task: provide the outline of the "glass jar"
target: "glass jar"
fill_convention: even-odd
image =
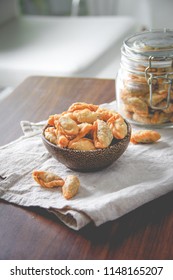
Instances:
[[[124,41],[121,51],[121,66],[118,72],[116,83],[116,91],[117,109],[124,117],[132,123],[139,125],[165,126],[173,125],[173,87],[172,83],[173,75],[173,31],[169,30],[157,30],[153,31],[148,31],[135,34]]]

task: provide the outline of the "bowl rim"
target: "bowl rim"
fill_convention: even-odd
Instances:
[[[104,151],[109,150],[114,148],[114,146],[120,142],[124,141],[127,138],[129,138],[129,142],[130,142],[131,130],[131,126],[129,122],[125,119],[123,120],[126,122],[127,126],[127,132],[126,136],[122,139],[116,139],[116,142],[114,144],[107,146],[109,147],[104,148],[100,148],[93,150],[80,150],[65,148],[67,147],[62,148],[59,146],[52,143],[45,138],[44,132],[47,127],[52,127],[51,125],[47,124],[43,127],[41,135],[42,139],[49,145],[56,149],[64,151],[70,151],[76,153],[81,153],[81,152],[85,154],[86,153],[98,153],[98,151]]]

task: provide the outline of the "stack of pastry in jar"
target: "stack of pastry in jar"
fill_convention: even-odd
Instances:
[[[135,122],[145,124],[154,125],[158,125],[166,123],[173,122],[173,85],[171,85],[170,98],[168,96],[168,91],[169,85],[166,79],[161,77],[152,79],[152,95],[150,99],[150,91],[149,87],[148,82],[144,74],[137,75],[139,74],[128,73],[123,78],[122,85],[120,91],[120,97],[122,104],[123,115],[129,119],[133,120]],[[173,69],[155,68],[150,69],[154,74],[154,76],[163,76],[167,72],[173,72]],[[140,69],[138,69],[141,73],[145,73],[145,67],[140,66]],[[168,100],[169,106],[166,105]],[[173,74],[172,77],[168,76],[173,79]]]

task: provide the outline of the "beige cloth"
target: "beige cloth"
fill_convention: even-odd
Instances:
[[[114,163],[109,167],[101,171],[86,173],[72,171],[60,163],[50,156],[43,144],[40,135],[44,122],[36,124],[22,120],[21,125],[25,135],[11,143],[0,148],[0,160],[1,164],[0,171],[0,198],[19,205],[28,206],[37,206],[42,207],[52,212],[69,227],[78,230],[92,221],[97,226],[107,221],[111,221],[148,202],[164,194],[173,190],[173,174],[172,170],[173,160],[173,132],[172,128],[166,128],[158,130],[163,137],[155,144],[136,145],[130,144],[124,154]],[[53,172],[64,178],[70,174],[74,174],[79,177],[81,184],[79,192],[75,197],[70,200],[66,200],[62,195],[60,188],[50,189],[45,189],[39,186],[32,178],[31,172],[36,169]],[[104,106],[112,109],[116,104],[112,103]]]

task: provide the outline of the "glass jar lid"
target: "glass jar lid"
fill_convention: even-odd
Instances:
[[[173,30],[163,29],[165,30],[160,30],[146,31],[132,35],[132,36],[127,38],[124,42],[124,46],[127,52],[131,52],[130,53],[135,55],[136,54],[145,56],[164,57],[173,57]]]

